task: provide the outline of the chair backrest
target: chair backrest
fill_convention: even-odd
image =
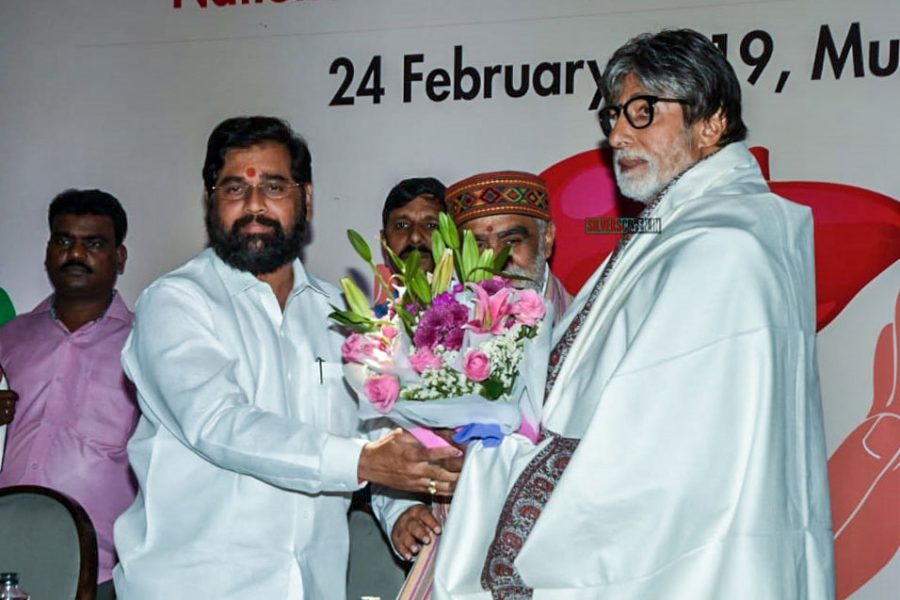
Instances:
[[[0,572],[18,572],[21,587],[35,599],[61,599],[94,600],[96,593],[97,561],[97,546],[95,530],[85,510],[74,500],[56,491],[38,486],[13,486],[0,489]]]
[[[405,571],[402,564],[395,556],[375,517],[367,510],[350,510],[349,517],[350,547],[347,592],[347,600],[358,600],[363,597],[378,598],[385,600],[395,599],[405,579]]]

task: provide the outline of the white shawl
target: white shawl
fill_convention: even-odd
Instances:
[[[650,216],[661,219],[662,234],[637,235],[619,257],[565,360],[544,409],[544,428],[582,441],[515,563],[524,581],[535,590],[534,598],[628,600],[663,598],[833,598],[833,558],[825,450],[815,357],[814,276],[811,212],[771,194],[745,144],[732,144],[688,171],[673,185]],[[471,447],[437,562],[435,598],[491,598],[480,586],[481,569],[507,492],[538,449],[514,435],[498,450]],[[558,338],[583,306],[600,272],[601,265],[554,332]]]

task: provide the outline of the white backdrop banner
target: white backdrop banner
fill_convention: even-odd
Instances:
[[[585,219],[615,213],[617,198],[597,144],[602,140],[594,112],[601,101],[596,82],[610,53],[634,35],[667,27],[692,27],[711,37],[728,56],[742,82],[750,145],[767,148],[769,176],[776,192],[813,207],[816,220],[821,374],[831,463],[841,595],[864,599],[893,598],[900,587],[900,412],[897,399],[900,253],[900,118],[896,117],[900,86],[900,5],[894,0],[343,0],[0,0],[0,283],[23,313],[50,292],[42,265],[47,232],[46,208],[55,194],[70,187],[99,187],[119,197],[130,216],[129,261],[119,288],[130,305],[149,282],[196,254],[204,246],[201,169],[208,132],[224,118],[242,114],[269,114],[285,118],[309,141],[313,157],[315,212],[312,241],[304,255],[311,270],[332,282],[360,266],[346,243],[345,229],[356,228],[374,242],[378,235],[382,202],[392,185],[405,177],[434,175],[446,183],[486,170],[512,169],[544,173],[554,191],[554,214],[567,223],[554,266],[574,291],[614,238],[586,234]]]

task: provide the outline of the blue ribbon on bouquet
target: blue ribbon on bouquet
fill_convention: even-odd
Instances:
[[[498,447],[501,443],[504,436],[499,425],[495,424],[473,423],[460,427],[453,436],[453,440],[460,444],[466,444],[474,440],[481,440],[484,447]]]

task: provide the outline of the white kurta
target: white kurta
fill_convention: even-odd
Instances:
[[[668,191],[651,216],[661,219],[661,233],[636,236],[619,258],[561,368],[543,415],[546,429],[582,440],[514,564],[536,599],[825,599],[834,597],[832,540],[824,438],[815,357],[815,290],[811,211],[771,194],[745,144],[730,145],[688,171]],[[467,460],[437,564],[438,598],[490,598],[480,587],[481,568],[504,498],[484,497],[486,487],[503,497],[537,449],[512,438],[500,454],[476,447]],[[602,267],[577,298],[554,334],[559,337],[582,307]]]
[[[358,487],[357,464],[364,440],[356,437],[357,407],[342,379],[340,347],[343,337],[328,324],[329,304],[341,305],[338,290],[308,275],[299,260],[294,263],[295,283],[283,313],[270,286],[225,264],[209,249],[151,285],[137,302],[135,328],[122,354],[125,371],[136,384],[142,417],[127,449],[140,489],[135,503],[116,521],[115,540],[120,562],[114,574],[118,596],[125,600],[171,598],[342,598],[344,594],[348,545],[347,516],[350,493]]]

